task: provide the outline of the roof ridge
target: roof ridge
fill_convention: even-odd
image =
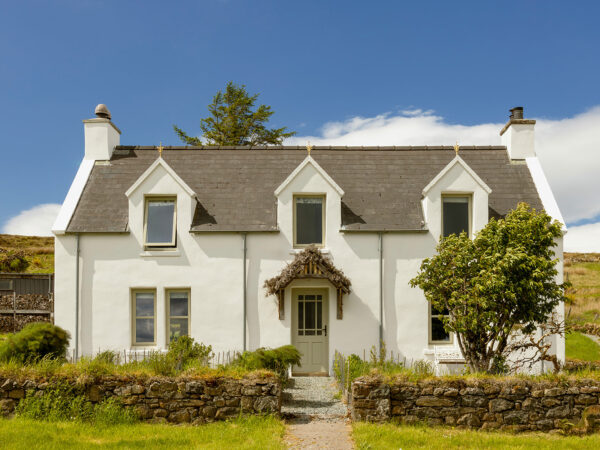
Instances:
[[[311,150],[341,150],[364,151],[402,151],[425,150],[450,150],[454,151],[454,145],[422,145],[418,146],[313,146]],[[287,145],[267,146],[264,145],[260,146],[165,146],[163,150],[263,150],[299,150],[306,151],[306,146],[285,146]],[[506,146],[500,145],[478,145],[464,146],[460,145],[460,150],[506,150]],[[115,147],[115,150],[151,150],[156,151],[156,146],[119,145]]]

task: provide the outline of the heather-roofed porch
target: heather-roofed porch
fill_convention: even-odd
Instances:
[[[343,319],[343,294],[350,294],[351,283],[341,270],[335,267],[332,261],[315,246],[310,246],[296,254],[294,260],[283,269],[280,274],[265,281],[264,285],[269,295],[274,295],[278,298],[279,318],[283,320],[284,314],[284,296],[285,288],[296,279],[314,278],[319,279],[326,279],[336,288],[337,296],[337,319]]]

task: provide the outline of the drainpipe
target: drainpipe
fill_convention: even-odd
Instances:
[[[247,247],[246,243],[247,241],[247,233],[242,233],[243,241],[243,351],[247,351],[247,343],[246,341],[247,329],[247,279],[246,269]]]
[[[75,280],[76,284],[75,293],[75,300],[76,302],[75,309],[75,362],[76,362],[79,355],[79,291],[79,269],[80,247],[80,235],[78,232],[76,235],[76,259]]]
[[[379,313],[380,317],[379,324],[379,343],[378,347],[381,352],[383,341],[383,239],[383,234],[381,231],[378,233],[379,239]]]

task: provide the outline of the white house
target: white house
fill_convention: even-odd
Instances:
[[[522,200],[563,221],[534,149],[534,120],[525,120],[519,107],[501,132],[503,146],[367,147],[158,147],[120,146],[120,130],[112,123],[107,107],[99,105],[94,119],[84,120],[85,154],[53,229],[56,239],[55,322],[71,332],[73,349],[81,356],[107,349],[134,351],[165,348],[172,337],[186,333],[218,350],[238,350],[294,344],[303,352],[302,372],[331,372],[334,352],[363,354],[383,340],[395,356],[409,360],[428,359],[447,364],[460,357],[452,335],[445,334],[439,316],[430,310],[422,292],[408,285],[424,258],[432,256],[441,235],[464,230],[473,235],[492,217],[502,217]],[[297,261],[294,267],[285,267],[310,244],[317,245],[325,260]],[[560,359],[564,359],[564,341],[557,337],[552,344]],[[275,295],[269,295],[264,282],[279,276]],[[562,281],[562,238],[556,250],[560,259],[559,276]]]

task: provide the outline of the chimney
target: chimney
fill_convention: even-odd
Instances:
[[[500,133],[502,144],[506,146],[511,160],[523,160],[528,157],[536,156],[534,144],[534,132],[535,120],[524,119],[523,107],[519,106],[509,110],[511,112],[508,123],[504,126]]]
[[[110,160],[115,146],[120,145],[120,136],[121,132],[111,121],[111,114],[105,104],[98,104],[95,109],[96,118],[83,120],[84,125],[85,145],[85,154],[84,159],[90,160],[101,161]]]

